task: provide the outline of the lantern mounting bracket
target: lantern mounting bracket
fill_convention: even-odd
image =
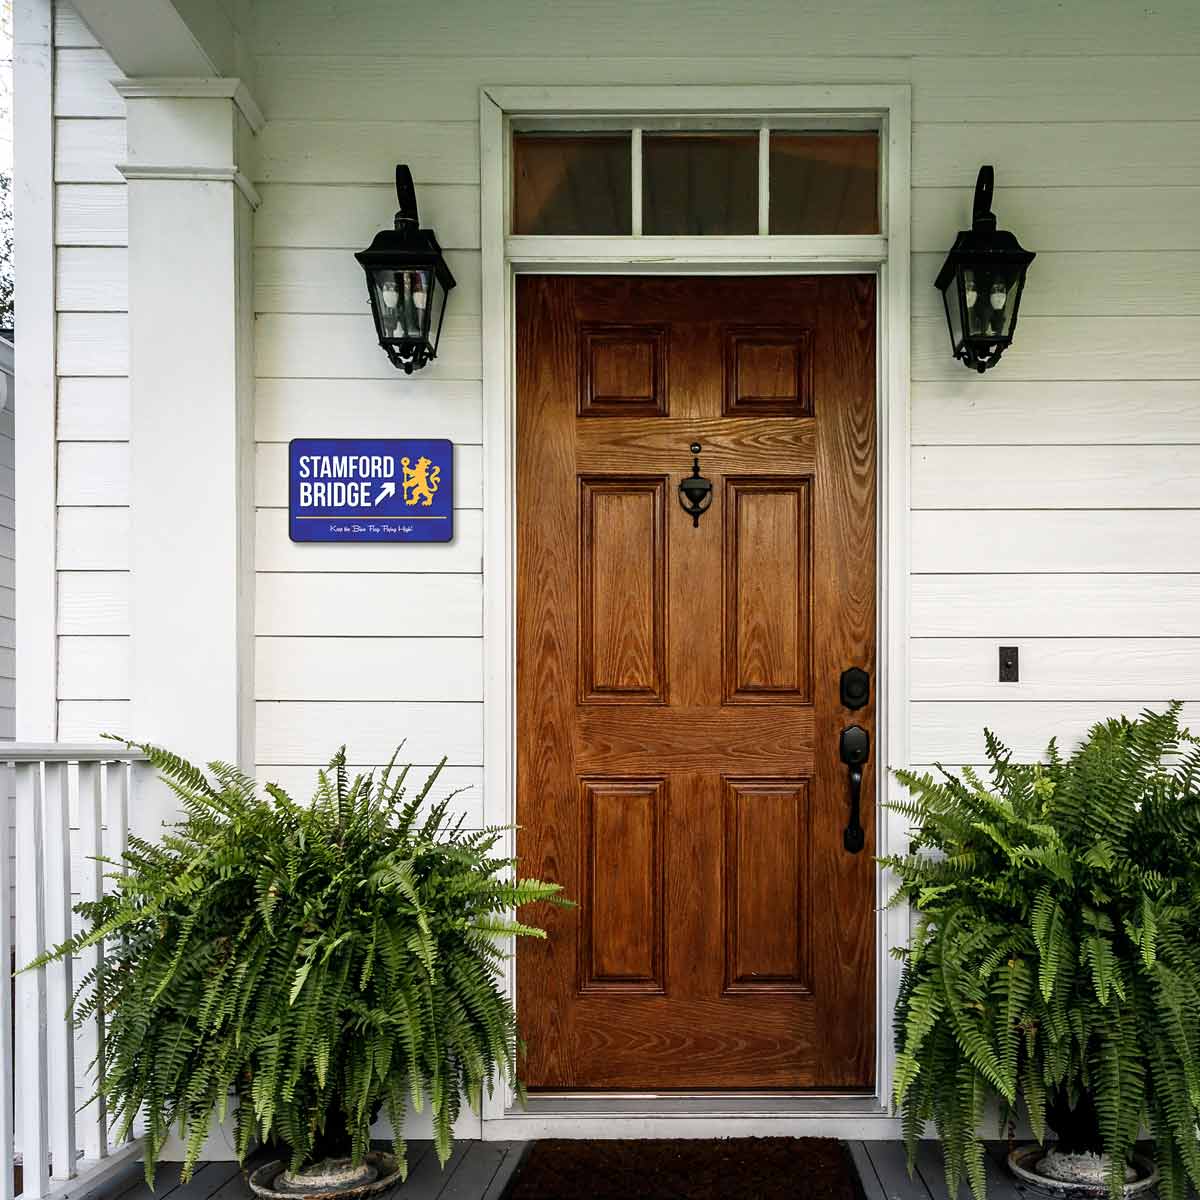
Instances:
[[[394,219],[394,228],[398,231],[410,229],[415,231],[420,227],[414,181],[409,167],[404,164],[397,164],[395,172],[395,182],[398,207]]]
[[[974,193],[972,226],[974,231],[983,232],[994,232],[996,228],[996,218],[991,208],[994,185],[994,168],[990,165],[982,165],[979,170]]]

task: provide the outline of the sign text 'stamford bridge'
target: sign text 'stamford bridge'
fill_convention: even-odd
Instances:
[[[289,446],[289,533],[292,541],[450,541],[453,536],[453,443],[444,439],[294,439]]]

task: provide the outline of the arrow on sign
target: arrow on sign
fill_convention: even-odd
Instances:
[[[376,507],[385,500],[395,495],[396,491],[396,485],[394,481],[385,483],[381,487],[380,492],[375,502]]]

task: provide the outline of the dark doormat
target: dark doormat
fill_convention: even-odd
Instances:
[[[848,1150],[837,1140],[820,1138],[744,1138],[740,1139],[582,1140],[555,1139],[533,1142],[506,1195],[506,1200],[760,1200],[861,1200],[861,1193]]]

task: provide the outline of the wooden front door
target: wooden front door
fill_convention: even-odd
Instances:
[[[522,1074],[531,1090],[864,1089],[873,1083],[875,1045],[873,743],[862,781],[864,850],[850,854],[842,841],[850,814],[848,769],[839,758],[840,732],[857,723],[874,739],[876,509],[875,286],[872,277],[633,278],[520,277],[517,288],[518,722],[518,849],[523,873],[561,882],[579,907],[535,914],[549,928],[546,942],[521,941],[517,963],[519,1025],[529,1050]],[[692,442],[700,442],[699,471],[713,482],[712,506],[695,524],[678,503],[678,484],[692,472]],[[851,666],[870,674],[871,700],[853,712],[840,703],[839,676]]]

